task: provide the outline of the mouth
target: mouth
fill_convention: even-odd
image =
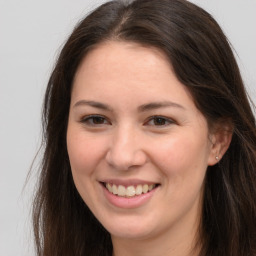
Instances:
[[[157,188],[160,184],[147,184],[129,185],[128,186],[113,184],[109,183],[105,183],[103,182],[102,184],[110,193],[119,197],[131,198],[139,196],[143,194],[146,194],[153,190]]]

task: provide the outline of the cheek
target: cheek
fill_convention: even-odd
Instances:
[[[93,197],[91,193],[94,189],[96,172],[95,171],[100,163],[103,153],[103,145],[102,147],[103,142],[91,137],[87,135],[82,131],[78,129],[69,129],[67,135],[67,146],[72,175],[74,182],[79,194],[80,194],[84,201],[88,206],[93,206]]]
[[[154,156],[155,161],[162,171],[165,172],[165,175],[180,175],[185,174],[189,175],[189,172],[204,172],[207,167],[207,158],[208,154],[207,139],[201,138],[200,136],[195,139],[195,135],[187,134],[188,135],[181,134],[165,140],[158,143],[153,147],[155,151],[151,154]]]
[[[69,158],[72,171],[73,175],[86,176],[92,174],[100,160],[103,154],[103,142],[87,136],[81,131],[74,131],[70,129],[67,134],[67,145]]]

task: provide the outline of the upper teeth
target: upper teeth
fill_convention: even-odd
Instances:
[[[141,195],[142,193],[146,193],[152,190],[156,185],[154,184],[149,184],[151,185],[146,184],[142,185],[137,185],[136,187],[132,185],[126,187],[122,185],[118,185],[107,183],[106,182],[106,187],[110,193],[111,192],[113,194],[124,197],[132,197],[136,195]]]

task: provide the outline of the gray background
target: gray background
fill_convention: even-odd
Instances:
[[[32,174],[27,186],[23,189],[28,171],[39,146],[41,133],[40,118],[42,100],[47,81],[55,60],[64,41],[78,20],[100,3],[106,1],[80,0],[71,1],[65,0],[44,1],[24,0],[0,0],[0,256],[33,256],[33,243],[31,233],[31,222],[30,218],[31,200],[36,174],[35,170]],[[236,51],[239,64],[250,95],[256,103],[256,0],[194,0],[194,2],[202,6],[214,16],[223,28],[234,47]]]

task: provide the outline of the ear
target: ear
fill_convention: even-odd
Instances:
[[[220,124],[222,125],[218,125],[217,129],[215,128],[213,133],[210,134],[210,139],[211,147],[208,162],[208,166],[212,166],[218,163],[224,155],[228,149],[232,140],[233,128],[230,124],[224,124],[226,125]]]

